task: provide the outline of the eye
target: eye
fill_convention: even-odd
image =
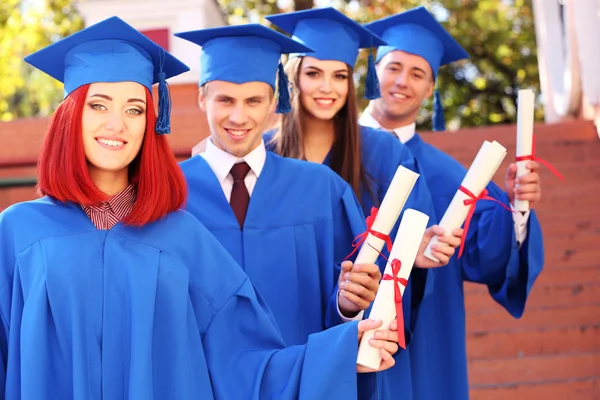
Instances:
[[[248,101],[252,104],[259,104],[262,102],[258,99],[251,99]]]
[[[133,109],[129,109],[126,111],[128,114],[137,115],[141,115],[145,112],[137,108],[131,108]]]
[[[416,73],[414,75],[413,73],[413,78],[419,80],[423,78],[424,77],[420,74]]]
[[[98,111],[106,111],[107,109],[104,105],[97,103],[91,103],[89,104],[90,108],[91,108]]]
[[[314,71],[308,71],[306,74],[307,76],[312,77],[316,77],[318,76],[318,72]]]
[[[218,101],[222,103],[231,103],[231,99],[225,98],[220,98]]]
[[[344,74],[337,74],[336,77],[337,79],[344,80],[348,79],[348,76]]]
[[[388,66],[386,69],[391,72],[399,72],[399,68],[395,66]]]

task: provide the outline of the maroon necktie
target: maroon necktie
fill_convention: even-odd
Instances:
[[[234,180],[230,200],[230,204],[239,223],[240,227],[243,227],[248,207],[250,196],[244,181],[246,176],[250,170],[250,166],[245,162],[241,162],[234,165],[231,170],[230,173]]]

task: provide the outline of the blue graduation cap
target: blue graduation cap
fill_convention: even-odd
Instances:
[[[200,76],[199,87],[213,80],[220,80],[240,84],[250,82],[263,82],[268,84],[276,90],[275,80],[278,79],[277,85],[279,94],[277,113],[286,113],[291,111],[289,87],[289,83],[281,62],[281,55],[293,52],[311,52],[310,48],[275,31],[259,24],[238,25],[175,33],[176,36],[202,46],[200,65]]]
[[[332,60],[341,61],[354,68],[360,48],[371,48],[387,44],[380,37],[332,7],[326,7],[268,16],[265,18],[281,29],[291,34],[294,38],[311,47],[315,52],[308,54],[300,52],[289,56],[303,56],[307,55],[322,60]],[[368,100],[380,97],[379,86],[374,66],[373,57],[370,53],[367,74],[365,96]]]
[[[26,57],[25,61],[64,84],[65,96],[82,85],[99,82],[117,82],[132,81],[143,85],[151,91],[154,83],[159,83],[159,110],[155,130],[159,134],[170,133],[170,98],[166,79],[190,70],[187,66],[134,28],[119,18],[114,16],[84,29],[46,47]]]
[[[363,25],[376,34],[380,35],[388,44],[379,48],[377,54],[377,63],[390,51],[399,50],[419,56],[426,60],[432,69],[434,79],[437,78],[439,67],[470,56],[433,16],[422,6]],[[436,87],[434,99],[434,113],[433,120],[434,130],[445,130],[445,125],[443,114],[443,107],[439,93]]]

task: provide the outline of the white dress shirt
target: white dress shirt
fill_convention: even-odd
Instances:
[[[527,224],[530,213],[530,210],[524,213],[518,212],[513,212],[514,227],[517,241],[520,247],[525,240],[527,235]],[[406,143],[413,138],[416,132],[416,124],[412,123],[392,130],[398,138],[403,144]],[[359,119],[359,124],[368,127],[390,131],[381,127],[379,123],[369,112],[365,110]],[[512,203],[510,208],[514,211]]]
[[[249,165],[250,169],[244,181],[250,196],[252,196],[253,190],[264,166],[266,159],[266,148],[263,140],[260,145],[245,156],[240,158],[230,154],[214,145],[211,139],[207,139],[205,152],[198,154],[205,159],[216,176],[222,188],[228,203],[230,200],[234,180],[230,173],[231,169],[236,163],[245,162]],[[340,310],[338,301],[336,295],[336,302],[339,315],[344,322],[362,319],[364,312],[362,311],[353,318],[347,318],[342,315]]]
[[[234,180],[230,173],[232,167],[237,163],[245,162],[249,165],[250,170],[246,176],[244,181],[250,196],[251,196],[254,188],[266,161],[266,148],[262,140],[260,145],[245,156],[240,158],[230,154],[214,145],[210,139],[207,139],[205,152],[200,154],[206,161],[215,174],[220,183],[228,203],[230,200]]]

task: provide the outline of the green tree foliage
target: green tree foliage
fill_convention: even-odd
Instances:
[[[1,0],[0,5],[0,122],[17,118],[50,114],[62,99],[62,84],[26,64],[22,59],[27,55],[63,37],[79,30],[83,27],[82,21],[78,16],[71,0]]]
[[[364,23],[422,5],[426,6],[467,51],[471,56],[469,60],[455,63],[440,70],[438,83],[445,107],[448,128],[454,128],[516,122],[517,90],[524,88],[532,88],[540,93],[534,23],[531,0],[337,0],[333,0],[332,4],[358,22]],[[315,4],[312,0],[280,1],[290,6],[281,9],[276,0],[218,0],[225,12],[231,16],[229,23],[257,22],[265,23],[261,16],[273,13],[291,11]],[[362,93],[368,52],[362,51],[355,71],[359,80],[358,91]],[[427,101],[419,118],[419,129],[431,129],[431,102]],[[543,107],[539,103],[536,110],[536,119],[543,119]],[[361,101],[361,107],[366,106],[366,101]]]

